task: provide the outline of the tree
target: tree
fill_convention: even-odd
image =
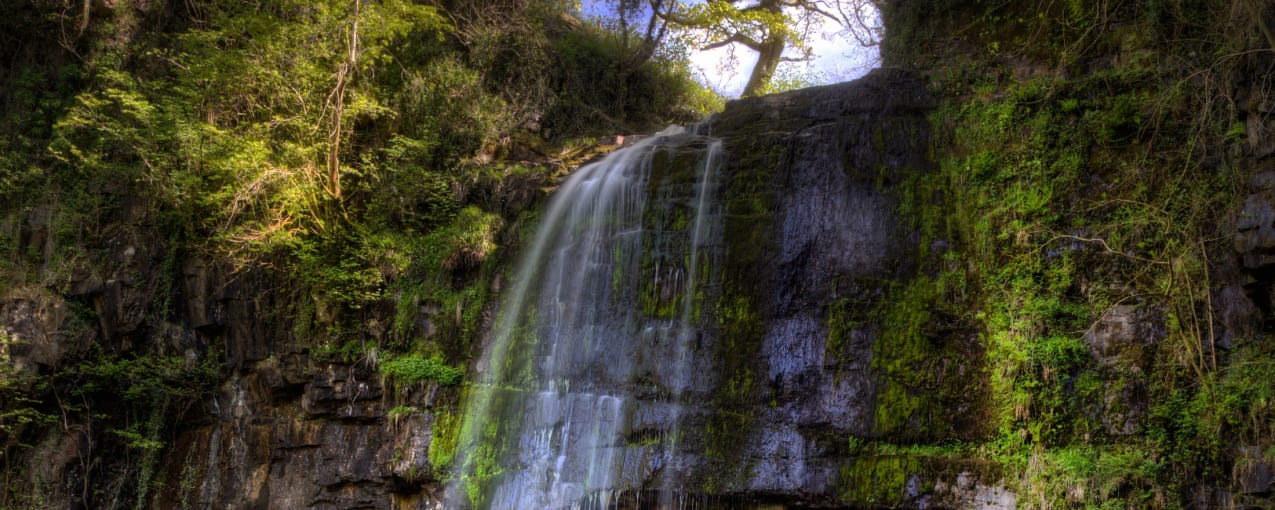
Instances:
[[[619,0],[616,9],[622,48],[626,58],[625,66],[631,69],[639,66],[652,58],[668,33],[670,26],[666,19],[658,14],[665,12],[670,12],[677,7],[677,0]],[[639,19],[645,14],[646,19],[642,31],[638,32],[633,29],[634,19]]]
[[[757,53],[758,61],[751,71],[743,96],[753,96],[764,90],[774,76],[779,64],[786,61],[804,61],[814,56],[807,44],[825,22],[832,22],[845,34],[864,46],[879,44],[881,29],[874,0],[709,0],[699,3],[682,3],[675,0],[618,0],[617,12],[625,28],[633,24],[629,19],[640,13],[648,17],[647,28],[641,40],[643,44],[655,44],[661,41],[668,26],[684,31],[694,38],[694,45],[702,51],[736,44]]]

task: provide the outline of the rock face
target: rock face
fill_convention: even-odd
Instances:
[[[740,493],[761,492],[828,503],[836,500],[848,436],[873,437],[878,384],[872,369],[873,349],[881,318],[868,318],[893,281],[911,275],[917,250],[912,235],[896,217],[893,187],[913,173],[926,170],[927,123],[924,116],[930,106],[923,82],[905,73],[880,69],[860,81],[731,103],[708,123],[711,134],[722,139],[727,155],[722,196],[724,206],[721,303],[746,307],[746,314],[717,317],[724,327],[716,355],[721,382],[714,402],[720,407],[709,423],[735,432],[705,439],[708,445],[722,447],[722,462],[705,471],[733,482],[725,486]],[[830,330],[830,310],[837,300],[848,300],[865,319],[836,338]],[[750,417],[737,423],[723,416],[730,412]]]
[[[786,505],[936,505],[1013,507],[1014,495],[995,487],[994,475],[975,463],[948,462],[931,470],[924,456],[892,455],[882,458],[851,445],[878,439],[957,439],[971,434],[963,424],[980,420],[977,342],[960,327],[934,331],[926,340],[954,352],[928,374],[933,385],[967,395],[951,401],[920,396],[925,390],[897,385],[884,397],[880,372],[874,361],[885,322],[886,298],[916,273],[917,238],[897,215],[899,185],[927,170],[929,100],[922,79],[898,70],[879,70],[856,82],[736,102],[692,132],[649,139],[616,161],[635,161],[629,168],[608,159],[563,186],[565,200],[549,205],[531,263],[523,262],[517,305],[501,316],[541,318],[526,323],[501,320],[478,371],[491,374],[483,383],[499,390],[474,389],[468,407],[504,409],[465,416],[467,430],[495,429],[486,441],[463,436],[462,450],[498,452],[468,458],[446,504],[497,508],[558,507],[596,496],[628,507],[709,495],[736,509],[759,497]],[[632,202],[634,182],[645,186],[643,203]],[[569,217],[562,213],[578,201],[583,209]],[[884,406],[889,424],[879,423]],[[535,333],[518,337],[519,327]]]
[[[166,487],[157,500],[160,507],[178,508],[195,503],[215,508],[389,508],[420,490],[415,488],[402,497],[395,495],[398,485],[417,481],[429,475],[428,455],[417,437],[430,437],[431,418],[418,414],[394,423],[387,419],[381,401],[380,376],[361,364],[310,364],[306,366],[287,366],[305,359],[295,355],[254,365],[246,374],[226,383],[214,400],[206,403],[212,423],[181,432],[165,464],[165,479],[182,481]]]
[[[923,79],[887,68],[854,82],[728,103],[726,110],[698,127],[690,142],[653,160],[642,227],[654,233],[643,242],[633,291],[639,312],[657,323],[691,308],[697,324],[681,412],[662,404],[637,404],[624,430],[623,456],[635,459],[619,500],[627,507],[644,507],[642,494],[675,475],[681,496],[732,508],[838,507],[868,505],[1013,507],[1014,495],[996,487],[996,475],[981,465],[906,455],[878,456],[854,446],[866,440],[907,438],[939,441],[969,433],[960,423],[978,421],[977,390],[964,400],[896,409],[897,394],[884,395],[882,376],[874,360],[884,328],[883,301],[899,282],[916,276],[917,237],[897,215],[899,184],[927,169],[929,99]],[[9,349],[14,365],[32,371],[55,365],[69,353],[82,353],[95,338],[113,339],[121,348],[153,342],[195,364],[220,353],[225,359],[213,397],[166,406],[181,422],[149,476],[160,481],[153,492],[136,495],[158,508],[442,508],[446,458],[435,438],[455,438],[454,393],[433,386],[387,389],[375,367],[375,350],[333,354],[314,347],[297,323],[297,307],[310,307],[321,317],[324,304],[259,270],[233,271],[197,255],[177,262],[174,310],[161,321],[146,320],[146,304],[155,301],[157,282],[139,267],[161,264],[164,247],[144,240],[146,220],[137,218],[108,242],[109,264],[75,273],[69,293],[94,306],[101,323],[67,329],[67,300],[38,291],[10,293],[0,304],[0,317],[8,334],[27,340]],[[92,435],[78,441],[54,431],[30,455],[55,460],[50,473],[32,471],[32,487],[59,486],[46,501],[56,507],[76,507],[81,487],[103,485],[78,468],[91,449]],[[636,379],[628,389],[638,402],[660,402],[675,384],[668,350],[651,345],[598,359],[604,366],[631,363]],[[711,141],[719,140],[724,159],[712,181],[711,210],[698,269],[691,271],[685,234],[697,187],[691,164]],[[936,385],[974,384],[978,355],[971,335],[959,328],[932,332],[930,341],[961,352],[931,374]],[[23,225],[27,251],[45,251],[50,220],[36,209]],[[668,434],[679,427],[684,432],[669,465],[658,462]],[[366,335],[372,346],[389,318],[372,315]],[[685,298],[688,273],[699,285],[693,298]],[[391,412],[392,402],[412,405]]]
[[[978,465],[940,462],[905,455],[880,457],[855,448],[856,442],[875,439],[946,440],[979,433],[965,424],[980,421],[978,365],[981,354],[975,337],[959,327],[932,331],[927,338],[943,368],[913,367],[932,376],[930,392],[964,393],[958,400],[917,396],[914,388],[886,387],[882,372],[882,332],[899,324],[886,324],[887,301],[902,283],[917,276],[917,235],[898,213],[901,184],[930,168],[928,111],[931,105],[924,81],[906,72],[882,68],[855,82],[731,103],[708,123],[711,134],[722,139],[728,157],[723,179],[723,246],[718,310],[747,309],[746,314],[720,313],[717,352],[719,384],[705,429],[719,432],[705,436],[708,486],[739,495],[769,494],[776,500],[805,505],[879,505],[1013,508],[1015,495],[995,488],[996,478]],[[924,405],[899,405],[914,398],[929,398]]]

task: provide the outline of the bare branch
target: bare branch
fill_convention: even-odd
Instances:
[[[790,7],[799,8],[814,13],[818,14],[848,28],[847,24],[845,19],[834,14],[820,7],[815,3],[808,0],[778,0],[779,4],[786,7]],[[837,1],[835,4],[840,6],[841,2]]]

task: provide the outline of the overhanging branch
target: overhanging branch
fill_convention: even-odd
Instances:
[[[725,46],[734,43],[738,43],[756,51],[760,51],[762,44],[747,36],[740,34],[734,34],[727,39],[705,45],[701,50],[709,50]]]

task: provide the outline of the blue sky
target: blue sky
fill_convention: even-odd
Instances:
[[[877,47],[865,48],[856,43],[853,38],[838,33],[839,26],[829,23],[809,42],[815,57],[807,62],[782,64],[779,75],[787,71],[808,75],[817,85],[852,80],[861,76],[878,64]],[[756,54],[748,49],[741,46],[734,49],[734,64],[731,59],[731,49],[726,47],[705,52],[697,51],[690,58],[701,83],[728,97],[738,97],[747,81],[748,75],[756,61]],[[583,0],[581,11],[587,18],[608,12],[614,1],[598,0]]]

